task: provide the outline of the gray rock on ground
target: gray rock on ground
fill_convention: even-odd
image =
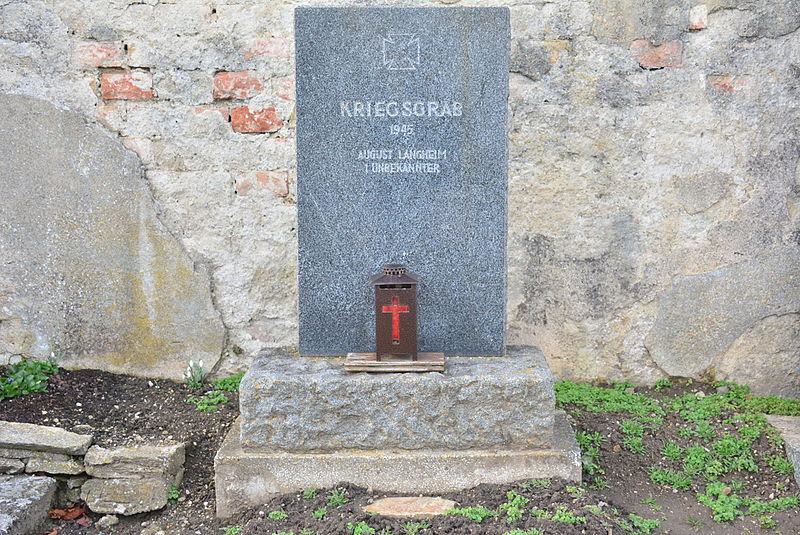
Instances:
[[[6,449],[29,450],[40,452],[49,452],[66,455],[82,455],[86,453],[92,441],[92,437],[88,435],[79,435],[59,428],[23,423],[0,421],[0,448]]]
[[[0,535],[28,535],[35,532],[45,523],[57,488],[57,483],[53,478],[36,476],[19,475],[15,476],[0,476]]]

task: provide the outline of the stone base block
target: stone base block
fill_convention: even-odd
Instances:
[[[241,443],[246,448],[295,453],[335,453],[344,450],[439,450],[548,449],[552,443],[555,401],[552,376],[544,356],[538,348],[527,346],[508,347],[507,357],[448,357],[445,373],[346,373],[341,360],[294,357],[264,352],[253,364],[243,379],[240,389]]]
[[[41,529],[48,520],[48,515],[57,487],[57,481],[49,477],[29,476],[0,476],[0,535],[26,535],[34,533],[42,533]]]
[[[344,482],[388,492],[430,495],[470,488],[482,483],[504,483],[533,478],[557,477],[579,482],[581,478],[581,465],[579,448],[565,414],[557,410],[555,421],[555,447],[547,449],[510,450],[493,449],[462,451],[428,450],[402,451],[376,450],[345,450],[341,452],[316,454],[245,450],[241,448],[238,422],[231,429],[215,459],[215,477],[217,516],[226,518],[245,508],[263,504],[273,495],[313,487],[328,487]]]

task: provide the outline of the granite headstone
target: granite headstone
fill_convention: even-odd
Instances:
[[[507,138],[509,12],[507,8],[298,8],[295,13],[296,39],[300,353],[321,356],[374,351],[373,291],[368,279],[387,263],[402,263],[419,276],[419,350],[471,356],[502,354],[505,342]]]

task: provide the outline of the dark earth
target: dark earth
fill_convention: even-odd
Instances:
[[[365,514],[360,508],[388,494],[343,484],[336,488],[347,499],[343,505],[329,505],[331,489],[277,496],[268,503],[226,520],[214,518],[213,457],[238,411],[238,393],[225,392],[230,400],[214,412],[200,412],[185,399],[213,388],[190,391],[186,385],[89,370],[60,372],[50,377],[47,391],[0,401],[0,419],[61,427],[72,431],[77,426],[92,426],[96,445],[111,446],[153,439],[165,439],[186,442],[186,470],[178,499],[160,511],[124,517],[112,528],[83,527],[73,520],[54,520],[44,533],[51,535],[84,535],[102,533],[120,535],[206,535],[341,534],[345,535],[390,534],[402,535],[427,534],[535,534],[534,527],[543,535],[652,533],[689,534],[800,534],[800,516],[796,507],[769,515],[777,526],[761,527],[763,520],[756,516],[745,516],[730,522],[714,522],[710,509],[697,501],[694,494],[703,490],[702,479],[695,478],[691,492],[653,484],[648,474],[655,464],[680,470],[680,463],[666,460],[660,451],[668,441],[687,446],[690,439],[677,433],[687,425],[675,412],[669,410],[659,430],[645,429],[641,454],[625,449],[619,425],[630,416],[620,412],[589,412],[576,405],[565,405],[576,430],[603,435],[598,451],[602,477],[584,472],[584,486],[557,480],[481,486],[466,491],[441,495],[463,507],[482,506],[499,512],[497,518],[489,517],[480,522],[458,515],[402,520]],[[726,476],[742,482],[740,494],[768,500],[798,495],[798,485],[791,476],[778,474],[762,460],[784,452],[764,435],[753,443],[758,472],[735,472]],[[566,514],[561,521],[537,518],[528,513],[510,525],[500,505],[507,502],[509,490],[526,499],[524,510],[544,509],[550,517],[560,508]],[[688,392],[715,393],[712,384],[677,382],[667,389],[636,388],[636,392],[665,401]],[[734,430],[736,424],[720,424],[716,430],[718,435]],[[322,521],[311,516],[312,512],[327,506],[327,513]],[[660,520],[659,528],[638,523],[647,520]],[[283,511],[287,518],[269,518],[274,511]],[[359,522],[365,522],[373,531],[360,531]],[[89,518],[96,522],[102,515],[89,513]]]

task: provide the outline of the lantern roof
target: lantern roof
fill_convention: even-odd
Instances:
[[[382,273],[375,275],[371,277],[370,284],[374,286],[395,285],[410,285],[418,284],[418,276],[412,273],[407,272],[406,266],[401,264],[385,264],[382,269]]]

